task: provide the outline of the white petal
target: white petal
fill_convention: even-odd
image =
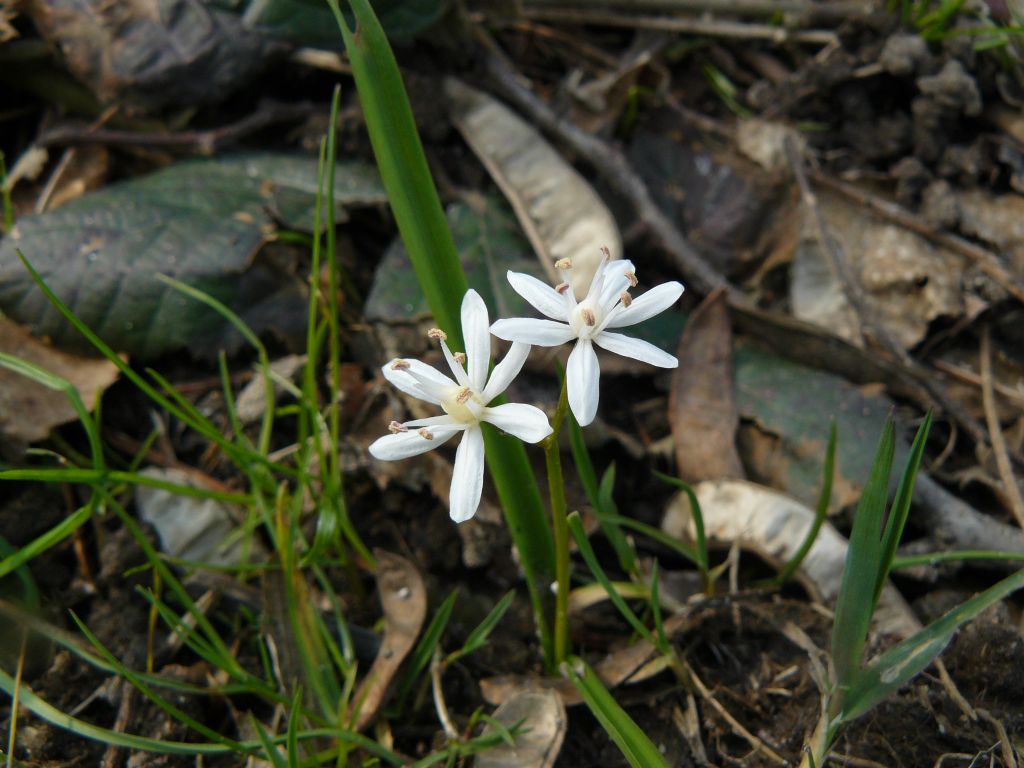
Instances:
[[[482,431],[477,424],[466,430],[456,453],[449,503],[451,518],[458,524],[471,518],[476,513],[482,494],[484,463],[484,445]]]
[[[511,341],[518,341],[534,345],[546,347],[557,346],[572,339],[576,336],[567,324],[544,319],[521,318],[497,320],[491,327],[491,333],[500,338]]]
[[[530,405],[514,403],[509,403],[485,409],[482,416],[484,420],[494,425],[503,431],[529,443],[537,443],[551,434],[553,430],[546,415],[540,409]]]
[[[633,272],[633,264],[628,261],[616,261],[606,267],[605,272],[605,280],[599,300],[601,308],[612,308],[618,301],[622,293],[630,287],[631,281],[628,274]],[[615,265],[614,269],[610,268]]]
[[[484,403],[488,403],[506,390],[513,379],[518,375],[526,360],[531,348],[529,344],[514,341],[502,361],[495,367],[491,373],[489,381],[481,394],[481,399]]]
[[[483,300],[475,290],[469,289],[463,299],[461,310],[462,331],[466,346],[467,364],[470,386],[477,391],[482,390],[486,382],[488,369],[490,364],[490,346],[489,319],[487,309]]]
[[[456,424],[449,417],[447,425],[430,427],[429,432],[433,435],[433,439],[427,439],[414,429],[407,432],[386,435],[378,439],[369,446],[369,452],[377,459],[390,461],[404,459],[424,453],[443,444],[458,432],[465,428],[465,424]]]
[[[580,339],[568,358],[566,374],[568,378],[568,399],[570,407],[579,424],[585,426],[591,423],[595,417],[599,398],[599,385],[600,371],[596,354],[589,339]]]
[[[507,278],[515,291],[540,312],[549,318],[565,322],[568,320],[569,304],[567,294],[560,294],[554,289],[531,275],[508,271]]]
[[[607,350],[623,356],[663,368],[674,368],[678,366],[678,361],[676,357],[645,341],[621,334],[604,331],[593,337],[594,343]]]
[[[448,390],[456,386],[456,383],[435,369],[418,360],[408,359],[402,360],[409,365],[408,369],[396,369],[392,366],[398,359],[391,361],[382,367],[382,373],[389,382],[398,389],[408,394],[436,405],[440,405],[443,394]]]
[[[680,283],[673,281],[656,286],[642,295],[634,299],[629,307],[622,307],[609,319],[605,327],[612,328],[619,328],[639,323],[669,308],[679,299],[684,289]]]

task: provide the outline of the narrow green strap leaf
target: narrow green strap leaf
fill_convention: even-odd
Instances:
[[[834,419],[831,426],[823,470],[822,489],[815,512],[815,517],[802,542],[796,553],[782,568],[776,580],[780,585],[789,580],[799,567],[812,547],[828,514],[834,475],[835,454],[837,439],[837,427]]]
[[[1013,592],[1024,587],[1024,570],[1020,570],[950,611],[941,618],[914,635],[891,648],[874,660],[867,669],[862,671],[844,697],[843,720],[849,720],[864,714],[898,689],[930,664],[944,649],[958,628]]]
[[[864,488],[855,515],[840,588],[837,598],[835,619],[832,636],[831,652],[837,683],[842,687],[850,685],[859,671],[861,656],[875,606],[874,593],[881,562],[881,544],[880,537],[887,498],[888,483],[895,446],[894,424],[890,417],[883,431],[869,479]]]
[[[882,552],[877,582],[876,582],[873,603],[877,603],[887,579],[908,517],[917,473],[922,459],[925,446],[932,421],[932,414],[929,410],[916,435],[905,464],[882,537]]]
[[[693,489],[689,484],[678,478],[659,472],[654,470],[654,475],[664,482],[683,490],[690,502],[695,531],[695,548],[696,562],[702,576],[706,574],[709,566],[706,534],[702,511],[699,502]]]
[[[633,768],[667,768],[667,763],[659,751],[633,719],[623,710],[590,667],[578,657],[570,657],[562,668],[563,672],[580,694],[585,703],[620,750]]]

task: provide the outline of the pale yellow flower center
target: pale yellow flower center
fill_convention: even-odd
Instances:
[[[441,399],[441,406],[447,414],[458,421],[469,424],[476,423],[478,419],[468,405],[470,401],[479,406],[484,406],[477,394],[469,387],[456,386],[449,389]]]
[[[592,299],[585,299],[576,306],[570,314],[569,323],[572,330],[579,338],[590,338],[603,318],[603,312],[597,302]]]

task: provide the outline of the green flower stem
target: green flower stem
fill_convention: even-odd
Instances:
[[[567,409],[567,378],[563,377],[563,381],[557,408],[552,424],[553,432],[544,440],[544,447],[550,499],[555,555],[555,563],[557,590],[555,600],[554,639],[554,662],[557,668],[568,656],[568,598],[570,589],[569,564],[569,535],[564,483],[558,439]]]

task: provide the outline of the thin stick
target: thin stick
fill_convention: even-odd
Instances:
[[[1019,525],[1024,529],[1024,502],[1011,465],[996,408],[992,383],[990,330],[987,324],[982,329],[980,356],[983,407],[996,463],[1011,510]]]
[[[728,711],[714,696],[695,673],[690,665],[684,661],[683,666],[701,698],[710,704],[721,717],[728,723],[735,733],[748,742],[755,751],[761,752],[773,762],[780,765],[788,765],[789,763],[762,740],[747,729],[734,717]]]
[[[872,3],[853,0],[836,0],[821,2],[810,0],[589,0],[588,4],[595,7],[610,8],[625,12],[677,12],[690,11],[748,16],[773,16],[777,14],[787,14],[816,19],[828,19],[840,22],[852,17],[865,17],[875,13]],[[566,0],[527,0],[524,4],[527,11],[537,8],[548,8],[566,4]]]
[[[767,40],[777,44],[793,42],[821,45],[831,45],[838,41],[837,34],[829,30],[803,29],[792,30],[781,26],[704,18],[692,18],[661,16],[642,16],[563,8],[527,10],[524,15],[533,20],[638,29],[656,30],[662,32],[677,32],[714,37],[753,40]]]
[[[435,647],[430,671],[433,697],[435,708],[446,735],[451,740],[459,740],[459,733],[453,722],[445,702],[441,680],[442,661],[439,647]]]

